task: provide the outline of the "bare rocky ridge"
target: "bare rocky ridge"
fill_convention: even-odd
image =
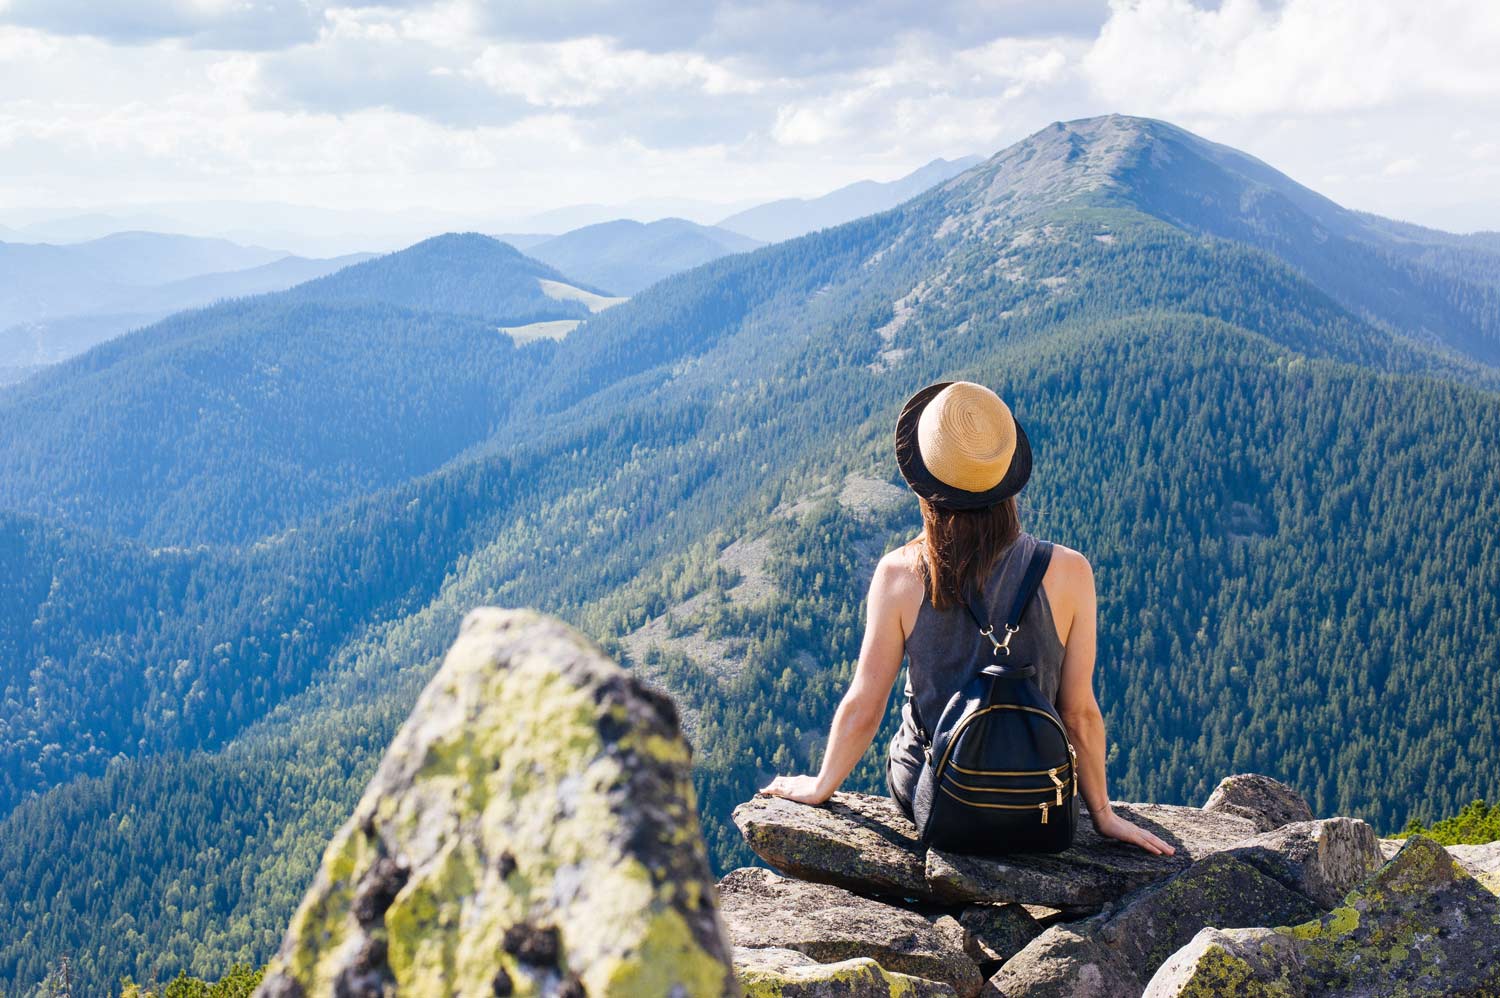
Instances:
[[[777,870],[739,868],[713,884],[697,819],[688,749],[670,699],[618,668],[591,642],[558,621],[525,611],[475,610],[390,749],[352,817],[334,838],[256,998],[428,995],[816,998],[1117,998],[1240,995],[1323,998],[1381,995],[1500,994],[1500,843],[1447,850],[1419,836],[1399,846],[1353,818],[1315,819],[1294,789],[1257,775],[1231,776],[1202,808],[1120,803],[1117,809],[1177,845],[1175,857],[1154,857],[1095,835],[1085,819],[1074,848],[1057,856],[967,857],[925,850],[910,823],[887,798],[844,793],[818,808],[760,796],[736,808],[734,818],[754,850]]]

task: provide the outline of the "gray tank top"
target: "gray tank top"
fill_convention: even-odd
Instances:
[[[947,702],[964,684],[993,659],[991,643],[981,633],[963,604],[938,611],[926,595],[906,644],[907,686],[912,693],[902,712],[902,723],[891,743],[892,782],[913,783],[922,763],[924,741],[917,725],[918,717],[927,731],[935,727]],[[1035,681],[1046,699],[1055,703],[1061,675],[1063,652],[1045,590],[1042,586],[1023,614],[1019,631],[1011,638],[1011,659],[1036,665]],[[999,630],[1016,596],[1038,539],[1024,531],[1001,555],[980,589],[989,618]]]

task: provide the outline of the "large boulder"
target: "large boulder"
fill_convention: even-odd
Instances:
[[[616,666],[591,642],[562,623],[531,612],[484,609],[469,615],[455,644],[392,743],[352,817],[335,835],[259,991],[260,996],[470,995],[735,995],[737,987],[696,814],[688,752],[671,701]]]
[[[810,880],[839,885],[863,894],[957,904],[1014,902],[1085,914],[1140,887],[1172,875],[1202,856],[1228,848],[1258,833],[1255,823],[1246,818],[1194,808],[1143,804],[1114,804],[1122,815],[1150,829],[1178,847],[1175,857],[1162,857],[1098,836],[1086,816],[1080,820],[1075,846],[1059,855],[1022,854],[992,859],[922,849],[914,828],[889,798],[840,793],[818,808],[771,797],[756,797],[735,809],[734,818],[752,849],[769,864],[784,873]]]
[[[1316,901],[1325,910],[1335,907],[1347,892],[1377,869],[1384,860],[1377,835],[1369,825],[1358,819],[1340,817],[1322,820],[1292,823],[1261,834],[1234,847],[1230,853]],[[1260,924],[1282,924],[1273,920]]]
[[[1150,830],[1175,847],[1175,856],[1155,856],[1133,846],[1100,837],[1086,818],[1081,818],[1074,847],[1057,855],[1023,854],[990,858],[950,853],[935,849],[928,852],[926,873],[929,893],[939,899],[952,902],[1005,901],[1045,905],[1066,910],[1095,909],[1130,892],[1173,875],[1204,856],[1229,848],[1257,833],[1249,819],[1195,808],[1146,804],[1114,804],[1120,816]]]
[[[1468,845],[1456,845],[1447,847],[1449,854],[1482,885],[1493,893],[1500,895],[1500,840],[1486,844]]]
[[[1257,774],[1237,774],[1222,779],[1203,806],[1205,810],[1228,813],[1247,818],[1255,823],[1259,831],[1269,831],[1287,824],[1314,820],[1314,816],[1305,798],[1297,791],[1288,785],[1269,777]]]
[[[989,980],[983,993],[987,996],[999,995],[1008,998],[1135,998],[1141,991],[1141,981],[1120,956],[1088,931],[1081,931],[1075,926],[1063,924],[1050,927],[1002,966]]]
[[[1202,933],[1162,964],[1144,992],[1150,998],[1195,998],[1222,995],[1335,998],[1393,995],[1419,996],[1500,994],[1500,901],[1476,882],[1441,846],[1420,835],[1411,837],[1398,855],[1344,898],[1341,905],[1320,918],[1289,927]]]
[[[1001,994],[1067,994],[1071,987],[1102,998],[1135,998],[1162,962],[1194,938],[1204,927],[1253,926],[1265,921],[1299,922],[1321,913],[1311,900],[1225,852],[1208,856],[1165,881],[1144,887],[1093,918],[1045,932],[1003,966],[990,983]]]
[[[948,985],[886,970],[872,959],[858,958],[831,963],[822,963],[796,951],[781,949],[752,949],[736,946],[733,954],[738,978],[746,998],[955,998],[956,992]]]
[[[1189,941],[1204,927],[1235,928],[1299,923],[1318,916],[1326,909],[1229,853],[1213,854],[1164,882],[1150,886],[1123,900],[1111,911],[1080,925],[1117,953],[1141,981],[1149,980],[1160,964]]]
[[[1165,961],[1148,983],[1142,998],[1302,998],[1308,994],[1295,941],[1290,935],[1267,928],[1223,929],[1205,928],[1180,950]]]
[[[825,963],[868,957],[887,970],[944,983],[966,998],[977,993],[983,980],[976,964],[964,951],[962,946],[918,913],[862,897],[835,886],[784,878],[762,868],[738,868],[719,882],[720,909],[729,935],[735,946],[750,948],[777,948],[794,950]]]
[[[1341,905],[1322,918],[1285,930],[1297,940],[1297,951],[1310,993],[1333,996],[1376,994],[1435,995],[1500,994],[1500,899],[1478,884],[1441,846],[1421,835],[1412,836],[1399,854],[1345,897]]]
[[[840,792],[822,806],[814,807],[776,797],[758,796],[734,809],[733,819],[749,846],[769,865],[787,875],[838,885],[863,893],[916,898],[926,897],[924,850],[918,840],[917,830],[891,798]]]

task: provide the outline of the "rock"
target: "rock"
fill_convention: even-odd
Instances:
[[[696,815],[688,752],[671,701],[614,665],[594,644],[556,620],[529,612],[483,609],[468,615],[457,641],[397,735],[350,820],[335,835],[257,995],[265,996],[581,994],[606,995],[734,995],[737,988]]]
[[[974,905],[964,908],[958,917],[958,921],[967,934],[968,952],[977,961],[1007,960],[1043,932],[1043,926],[1023,906],[1012,904],[996,905]]]
[[[759,796],[737,807],[733,816],[749,844],[764,861],[785,874],[840,886],[864,894],[942,903],[1017,903],[1046,906],[1076,917],[1096,911],[1106,902],[1185,868],[1193,860],[1256,835],[1256,824],[1247,818],[1194,808],[1143,804],[1117,804],[1115,809],[1179,846],[1176,857],[1153,857],[1133,847],[1098,837],[1085,815],[1074,848],[1055,856],[1032,854],[990,859],[923,850],[910,823],[889,798],[840,793],[824,806],[816,807]]]
[[[1500,841],[1479,845],[1456,845],[1446,847],[1449,854],[1468,872],[1493,893],[1500,894]]]
[[[958,946],[951,945],[929,921],[917,913],[861,897],[839,887],[785,878],[761,868],[738,868],[719,882],[720,911],[733,944],[749,948],[782,948],[796,950],[826,964],[866,956],[885,969],[946,984],[959,995],[969,998],[978,992],[983,980],[974,961]]]
[[[1069,925],[1057,925],[1049,928],[1003,965],[989,980],[984,992],[985,996],[998,995],[1008,998],[1135,998],[1141,993],[1142,983],[1121,957],[1090,934]]]
[[[1230,854],[1251,864],[1317,902],[1325,910],[1334,907],[1352,887],[1361,882],[1381,864],[1383,859],[1377,836],[1369,825],[1358,819],[1339,817],[1319,821],[1297,822],[1260,834],[1230,850]],[[1261,924],[1280,924],[1273,921]]]
[[[944,944],[950,948],[965,953],[977,963],[982,957],[976,955],[974,942],[969,932],[953,914],[923,914],[928,919]]]
[[[1294,938],[1272,929],[1250,928],[1224,931],[1206,927],[1184,947],[1162,964],[1146,987],[1143,998],[1302,998],[1307,994]]]
[[[1255,824],[1244,818],[1195,808],[1144,804],[1115,804],[1116,812],[1155,833],[1176,847],[1176,856],[1154,856],[1132,846],[1099,837],[1086,818],[1081,819],[1074,847],[1057,855],[1021,854],[997,858],[974,857],[932,850],[927,855],[927,880],[930,893],[945,901],[1017,902],[1069,909],[1097,908],[1143,886],[1167,878],[1205,855],[1228,848],[1256,834]]]
[[[872,959],[860,958],[824,964],[794,951],[782,949],[749,949],[735,946],[734,955],[737,976],[747,998],[953,998],[955,992],[947,985],[885,970]]]
[[[1252,820],[1261,832],[1269,831],[1287,824],[1314,820],[1314,816],[1305,798],[1292,787],[1266,776],[1255,774],[1239,774],[1227,777],[1220,782],[1204,805],[1204,810],[1225,812]]]
[[[1500,895],[1500,841],[1483,844],[1465,844],[1446,846],[1447,851],[1468,872],[1493,893]],[[1404,839],[1383,839],[1379,840],[1383,857],[1387,860],[1394,857],[1406,843]]]
[[[1136,996],[1161,963],[1208,926],[1249,926],[1267,919],[1278,923],[1301,921],[1321,913],[1311,900],[1229,854],[1217,852],[1162,882],[1147,886],[1086,921],[1047,930],[1002,967],[990,983],[1002,994],[1029,994],[1038,987],[1040,994],[1068,994],[1070,988],[1081,988],[1085,994]]]
[[[1111,911],[1076,927],[1080,932],[1092,932],[1098,940],[1116,952],[1140,980],[1148,980],[1163,961],[1190,941],[1203,927],[1232,928],[1299,923],[1318,916],[1324,911],[1305,896],[1228,853],[1213,854],[1164,882],[1150,886],[1125,899]]]
[[[732,818],[749,845],[769,865],[787,875],[838,885],[863,893],[915,898],[929,897],[925,879],[924,850],[917,839],[918,832],[891,798],[841,792],[818,808],[778,798],[757,796],[735,808]]]
[[[1344,898],[1340,906],[1318,920],[1281,930],[1296,940],[1296,948],[1310,994],[1334,996],[1380,995],[1482,995],[1500,993],[1500,900],[1475,881],[1444,848],[1422,835],[1413,835],[1396,857]]]

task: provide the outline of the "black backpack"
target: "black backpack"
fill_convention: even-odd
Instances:
[[[980,601],[972,592],[966,601],[971,616],[993,647],[993,660],[950,699],[933,732],[912,801],[914,821],[925,844],[960,853],[992,855],[1020,852],[1060,853],[1073,843],[1078,814],[1076,755],[1058,713],[1034,682],[1035,663],[1011,661],[1010,641],[1051,560],[1052,544],[1038,543],[1007,620],[1003,637],[997,639]]]

